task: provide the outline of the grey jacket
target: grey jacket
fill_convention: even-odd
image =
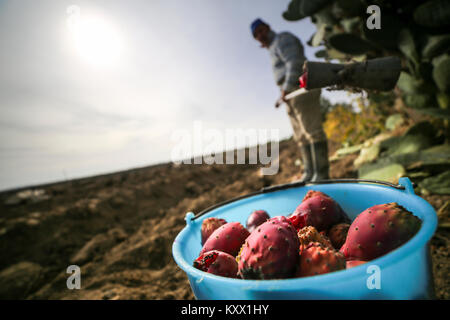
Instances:
[[[269,49],[272,62],[272,67],[276,83],[279,85],[282,90],[289,92],[298,89],[299,85],[299,77],[301,76],[303,64],[305,60],[303,45],[299,39],[291,33],[287,32],[276,33],[272,31],[271,35],[272,39],[268,49]]]

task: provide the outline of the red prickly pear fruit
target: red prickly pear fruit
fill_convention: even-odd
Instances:
[[[226,220],[213,217],[211,217],[204,220],[203,220],[201,228],[201,244],[204,245],[204,244],[211,234],[218,228],[223,225],[227,223]]]
[[[198,269],[209,273],[217,275],[226,277],[237,278],[238,265],[234,257],[227,253],[220,251],[216,250],[212,250],[202,254],[194,261],[193,266]]]
[[[248,218],[246,222],[246,225],[247,229],[250,233],[258,226],[267,221],[270,217],[266,211],[264,210],[256,210],[251,213]]]
[[[215,250],[223,251],[232,255],[232,256],[236,256],[245,240],[250,234],[239,222],[229,222],[216,229],[210,236],[206,241],[201,251],[200,250],[200,255],[208,251]]]
[[[374,206],[367,209],[358,215],[351,225],[348,232],[346,240],[340,251],[346,256],[347,260],[364,260],[368,261],[379,257],[395,249],[405,243],[417,233],[421,225],[421,220],[401,206],[396,203],[389,203]]]
[[[296,277],[304,277],[318,275],[336,271],[341,270],[346,268],[346,263],[345,258],[343,254],[333,249],[328,248],[317,242],[313,242],[308,245],[302,252],[300,256],[300,262],[296,273]]]
[[[330,239],[331,243],[335,249],[339,250],[345,242],[350,224],[346,223],[341,223],[333,226],[332,226],[328,232],[328,238]]]
[[[322,234],[317,231],[317,229],[312,226],[306,226],[298,231],[298,236],[300,244],[300,253],[312,242],[317,242],[328,248],[333,249],[334,249],[330,241]]]
[[[368,261],[358,260],[348,260],[350,261],[346,261],[346,269],[351,269],[349,268],[355,267],[362,264],[366,263]]]
[[[302,77],[301,75],[299,79],[300,87],[301,88],[306,88],[307,86],[308,73],[306,72],[302,74]]]
[[[295,272],[299,257],[299,241],[295,229],[285,217],[279,216],[270,219],[256,228],[245,241],[237,258],[238,264],[238,274],[245,279],[280,279],[292,277]]]
[[[301,203],[296,209],[289,219],[297,230],[298,230],[306,226],[314,226],[319,232],[327,230],[333,225],[342,222],[348,222],[350,221],[345,213],[336,201],[327,195],[319,191],[309,190]]]
[[[284,216],[276,216],[270,219],[269,220],[276,223],[287,223],[291,225],[292,227],[292,224],[290,220]]]

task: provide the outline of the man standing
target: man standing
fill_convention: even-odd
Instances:
[[[294,139],[299,145],[304,166],[304,172],[300,180],[305,181],[317,181],[329,178],[329,170],[327,140],[322,125],[322,119],[320,109],[320,89],[314,89],[289,100],[285,99],[286,95],[299,88],[299,78],[302,73],[303,64],[306,59],[304,55],[304,50],[300,40],[292,34],[288,32],[275,33],[271,29],[269,25],[260,19],[256,19],[251,25],[251,29],[253,36],[261,45],[261,47],[268,49],[272,62],[272,67],[276,82],[281,90],[281,96],[280,100],[286,102],[287,110],[293,129],[294,135]],[[275,107],[278,108],[280,104],[277,100]]]

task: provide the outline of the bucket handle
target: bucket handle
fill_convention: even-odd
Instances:
[[[415,184],[411,182],[409,178],[405,177],[399,178],[399,184],[393,184],[389,182],[383,181],[363,179],[335,179],[321,180],[313,182],[294,182],[283,184],[266,187],[264,187],[258,191],[247,194],[234,198],[221,202],[215,205],[209,207],[203,210],[194,216],[190,213],[189,217],[185,216],[187,221],[190,217],[190,221],[194,221],[208,212],[227,204],[256,195],[273,192],[286,189],[308,185],[315,184],[347,183],[369,183],[385,185],[396,189],[403,190],[410,194],[414,194],[414,188]]]

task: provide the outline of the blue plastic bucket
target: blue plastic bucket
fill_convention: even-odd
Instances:
[[[354,182],[348,183],[328,183],[302,186],[286,185],[221,205],[216,206],[200,217],[195,218],[192,212],[186,214],[187,225],[178,235],[174,241],[172,249],[173,256],[177,264],[188,276],[192,290],[197,299],[332,299],[426,299],[434,297],[431,257],[428,244],[437,227],[437,214],[429,203],[414,194],[413,186],[408,178],[401,178],[397,187],[368,183]],[[383,203],[396,202],[412,212],[422,220],[422,226],[418,233],[404,245],[381,257],[359,266],[345,270],[311,277],[275,280],[247,280],[226,278],[210,274],[194,268],[192,264],[201,250],[201,223],[207,217],[225,218],[228,222],[237,221],[244,225],[248,215],[255,209],[265,209],[271,216],[286,215],[294,211],[307,191],[312,189],[321,191],[333,197],[349,215],[352,220],[366,208]]]

